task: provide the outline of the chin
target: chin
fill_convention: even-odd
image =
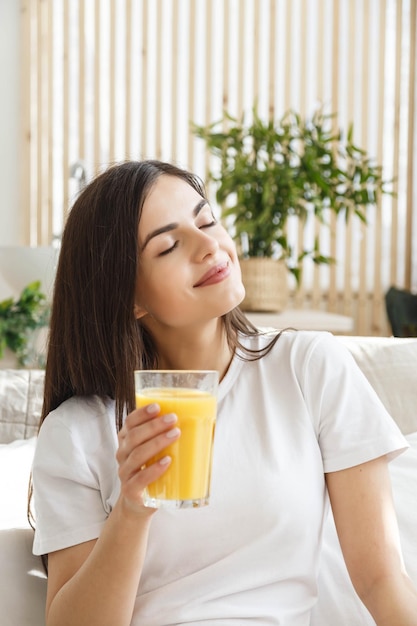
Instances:
[[[240,288],[235,290],[235,292],[228,294],[230,296],[222,301],[222,305],[223,311],[220,315],[225,315],[240,305],[244,299],[245,295],[245,288],[241,282]]]

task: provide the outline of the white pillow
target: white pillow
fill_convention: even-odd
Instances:
[[[0,444],[0,529],[15,528],[27,528],[29,525],[27,519],[27,499],[30,474],[35,447],[36,437],[30,439],[18,440],[8,444]]]
[[[388,411],[397,423],[404,434],[410,434],[417,431],[417,403],[415,393],[417,386],[417,339],[413,338],[377,337],[342,337],[337,338],[349,349],[357,363],[375,390]]]
[[[26,439],[37,435],[43,400],[44,378],[45,374],[44,370],[0,369],[0,443],[9,443],[19,439]]]

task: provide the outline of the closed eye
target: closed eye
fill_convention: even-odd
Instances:
[[[204,228],[208,228],[213,226],[217,224],[217,221],[214,217],[213,219],[210,223],[204,224],[199,227],[200,229]]]
[[[178,241],[176,241],[171,247],[166,250],[165,250],[157,255],[160,256],[164,256],[171,253],[172,252],[176,249],[178,245]]]
[[[179,244],[179,243],[178,239],[172,246],[165,250],[161,252],[160,252],[158,256],[165,256],[171,253],[176,249]],[[212,227],[218,224],[218,222],[215,217],[211,215],[212,219],[211,221],[198,227],[199,229],[203,229]]]

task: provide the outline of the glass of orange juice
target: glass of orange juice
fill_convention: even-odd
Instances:
[[[135,374],[135,384],[136,404],[137,408],[156,402],[160,407],[160,415],[175,413],[179,419],[176,424],[182,432],[178,440],[169,445],[158,455],[149,460],[149,465],[166,455],[170,456],[172,460],[168,469],[161,477],[147,487],[144,494],[144,505],[157,508],[190,508],[206,506],[209,502],[212,455],[217,403],[218,372],[210,370],[137,370]]]

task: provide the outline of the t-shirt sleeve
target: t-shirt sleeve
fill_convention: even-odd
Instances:
[[[44,554],[97,538],[111,510],[110,504],[114,482],[114,469],[111,456],[107,458],[108,470],[104,476],[100,468],[100,459],[104,454],[97,454],[100,447],[103,451],[103,442],[91,433],[70,427],[67,421],[60,418],[60,406],[57,411],[50,414],[45,421],[39,433],[32,470],[34,494],[35,525],[34,554]],[[75,402],[69,407],[62,407],[67,413],[70,409],[76,413],[85,410]],[[83,417],[91,421],[91,415]],[[107,429],[102,428],[101,433]]]
[[[346,347],[329,333],[323,333],[311,344],[308,356],[304,361],[303,382],[305,397],[314,420],[325,472],[330,472],[348,468],[384,455],[390,460],[408,447],[407,441],[393,419],[386,410],[376,393]]]

